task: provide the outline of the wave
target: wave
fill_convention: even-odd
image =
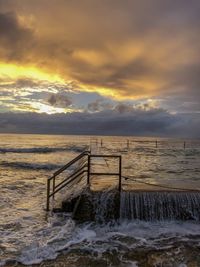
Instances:
[[[68,146],[66,147],[43,147],[25,148],[0,148],[0,152],[1,154],[6,153],[48,153],[57,152],[68,151],[81,152],[85,150],[87,148],[85,147],[72,146]]]
[[[19,169],[36,170],[55,170],[60,168],[64,165],[54,164],[49,164],[51,163],[45,164],[34,163],[20,162],[8,162],[2,161],[1,163],[0,161],[0,166],[8,168]]]
[[[141,258],[148,260],[148,257],[144,257],[145,251],[151,251],[152,255],[156,255],[157,251],[161,251],[158,259],[163,261],[163,266],[172,266],[170,258],[166,259],[166,253],[176,250],[172,256],[177,260],[179,258],[183,259],[183,253],[189,249],[185,246],[189,243],[194,254],[194,248],[198,246],[200,237],[199,232],[199,225],[189,222],[172,222],[152,223],[140,221],[116,223],[103,225],[87,224],[76,226],[72,220],[65,218],[66,223],[51,225],[47,228],[33,234],[37,236],[32,238],[35,239],[19,251],[19,255],[12,260],[27,265],[38,264],[46,260],[53,260],[63,251],[69,251],[65,255],[65,261],[71,252],[75,253],[75,258],[79,263],[83,254],[89,260],[93,255],[97,255],[94,266],[99,265],[99,262],[107,262],[109,266],[138,266],[126,264],[127,260],[137,260],[140,266],[145,266],[141,264]],[[183,260],[179,264],[174,266],[187,266],[182,264]],[[181,247],[186,247],[183,251]],[[152,264],[152,266],[157,266],[157,264]],[[180,253],[176,254],[178,250]],[[43,266],[49,266],[45,264]],[[115,261],[112,260],[114,257]]]

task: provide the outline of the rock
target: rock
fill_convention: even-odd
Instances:
[[[88,190],[78,197],[75,198],[67,201],[63,202],[62,207],[63,211],[72,212],[73,212],[73,218],[79,222],[94,221],[101,223],[106,221],[115,220],[119,218],[120,214],[120,195],[118,191],[117,190],[107,191],[96,192],[89,190]]]

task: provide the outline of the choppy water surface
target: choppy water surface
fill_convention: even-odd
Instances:
[[[124,189],[138,189],[145,187],[139,181],[156,184],[192,189],[200,189],[200,145],[198,141],[190,140],[186,141],[186,149],[184,150],[182,140],[173,140],[158,139],[158,148],[154,139],[146,138],[132,138],[127,144],[127,138],[119,137],[98,137],[98,139],[89,137],[61,136],[19,135],[0,135],[0,260],[0,265],[14,266],[16,262],[27,265],[36,264],[43,266],[177,266],[200,266],[200,223],[196,221],[157,221],[149,222],[133,220],[108,223],[99,225],[93,223],[77,224],[71,219],[69,214],[47,214],[45,210],[46,200],[46,179],[56,170],[81,152],[87,145],[91,145],[93,153],[99,152],[109,154],[117,153],[123,155],[123,174],[138,180],[138,184],[129,180],[123,181]],[[57,258],[56,262],[51,260]]]

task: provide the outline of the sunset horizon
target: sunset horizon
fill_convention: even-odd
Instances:
[[[35,128],[32,133],[44,133],[42,122],[47,127],[46,133],[54,133],[56,127],[56,134],[82,134],[151,135],[200,138],[200,107],[199,103],[200,93],[200,84],[199,29],[200,25],[199,14],[200,6],[198,1],[159,1],[155,0],[138,2],[134,1],[78,1],[0,0],[0,133],[30,133],[30,120],[34,121]]]
[[[14,0],[0,0],[0,266],[66,267],[200,267],[200,0]]]

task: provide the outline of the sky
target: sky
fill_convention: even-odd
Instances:
[[[23,133],[92,134],[134,135],[200,137],[200,0],[139,0],[100,0],[0,0],[0,132]]]

